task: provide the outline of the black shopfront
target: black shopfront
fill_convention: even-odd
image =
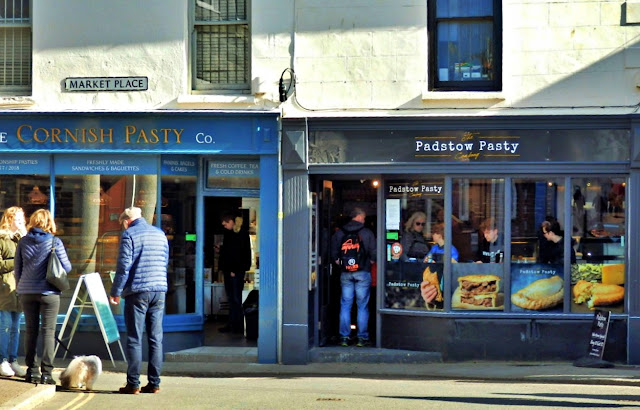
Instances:
[[[328,258],[330,234],[347,221],[354,206],[367,210],[366,224],[376,233],[378,255],[371,294],[369,331],[377,347],[439,352],[444,360],[574,360],[586,354],[595,310],[612,312],[604,358],[615,362],[640,363],[638,325],[640,291],[637,278],[639,235],[635,232],[639,185],[635,116],[516,116],[512,117],[422,118],[314,118],[283,121],[282,165],[283,169],[283,363],[306,363],[309,349],[336,344],[340,297],[339,272]],[[414,255],[407,239],[417,231],[429,243],[430,255]],[[434,299],[424,293],[428,285],[438,289]],[[301,233],[311,238],[308,244],[300,244]]]

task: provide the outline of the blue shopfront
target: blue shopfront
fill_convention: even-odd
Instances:
[[[108,113],[6,113],[0,119],[0,212],[11,206],[22,206],[27,217],[36,209],[47,208],[54,213],[60,237],[65,245],[73,266],[71,289],[62,295],[59,324],[63,323],[78,278],[89,273],[98,272],[108,293],[115,267],[121,230],[117,217],[126,206],[139,206],[147,220],[163,230],[170,241],[169,286],[164,324],[166,353],[205,344],[204,329],[208,315],[219,313],[220,303],[214,291],[220,287],[215,246],[223,238],[219,219],[222,214],[232,213],[242,217],[251,236],[252,250],[252,266],[245,279],[247,292],[259,288],[258,361],[264,363],[275,363],[277,359],[277,268],[278,242],[270,239],[278,237],[278,196],[279,182],[278,141],[278,114],[269,112],[197,112]],[[91,353],[100,354],[105,348],[94,316],[83,313],[71,349],[74,354]],[[120,305],[112,308],[120,332],[125,332]],[[112,349],[117,360],[120,355],[117,349]]]

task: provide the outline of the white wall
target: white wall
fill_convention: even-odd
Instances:
[[[221,95],[191,92],[189,66],[190,24],[188,14],[189,0],[38,0],[33,2],[33,90],[26,107],[23,99],[15,107],[42,111],[75,110],[232,109],[278,109],[278,79],[287,67],[296,71],[296,98],[290,98],[281,108],[285,117],[361,115],[459,115],[567,113],[631,113],[640,101],[640,25],[623,25],[623,7],[628,7],[627,20],[640,19],[639,1],[573,0],[503,0],[503,90],[490,93],[458,93],[430,92],[427,88],[428,60],[427,11],[426,0],[255,0],[251,2],[252,91],[250,95]],[[149,90],[141,92],[65,92],[63,86],[65,77],[144,76],[149,77]],[[11,96],[0,97],[0,108],[11,108]]]

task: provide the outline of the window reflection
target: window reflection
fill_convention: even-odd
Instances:
[[[451,301],[452,309],[481,310],[502,310],[504,306],[503,272],[504,252],[504,179],[453,179],[453,214],[464,223],[457,239],[465,253],[461,252],[459,263],[452,265],[452,278]]]
[[[572,223],[574,238],[577,242],[577,261],[571,268],[572,298],[571,311],[576,312],[590,312],[594,309],[604,306],[612,312],[624,312],[625,258],[626,205],[626,180],[622,178],[572,178],[573,191],[572,198]]]
[[[58,175],[55,180],[55,189],[56,201],[55,218],[58,229],[58,235],[63,241],[73,268],[70,274],[71,289],[62,294],[60,311],[67,311],[79,275],[95,272],[100,272],[107,293],[111,290],[112,276],[115,272],[121,232],[121,227],[118,221],[119,214],[126,208],[133,205],[141,207],[143,216],[148,221],[154,221],[156,207],[157,175]],[[114,312],[119,313],[119,306],[115,306]]]
[[[166,314],[185,313],[195,313],[195,210],[196,176],[163,176],[161,184],[161,226],[168,239],[170,254],[168,270],[168,288],[166,304]]]

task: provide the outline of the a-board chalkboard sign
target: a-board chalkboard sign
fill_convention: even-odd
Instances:
[[[116,322],[110,307],[102,279],[99,273],[95,272],[89,274],[81,275],[78,280],[72,299],[58,336],[59,345],[55,348],[56,353],[59,346],[63,341],[67,341],[69,347],[85,307],[91,307],[98,322],[105,344],[113,365],[116,366],[109,345],[117,341],[124,359],[124,354],[120,340]],[[69,336],[64,338],[67,325],[71,319],[73,322]],[[85,285],[84,291],[83,284]],[[64,357],[66,357],[66,351]]]
[[[611,312],[609,311],[595,310],[590,336],[588,351],[588,357],[602,359],[606,343]]]

